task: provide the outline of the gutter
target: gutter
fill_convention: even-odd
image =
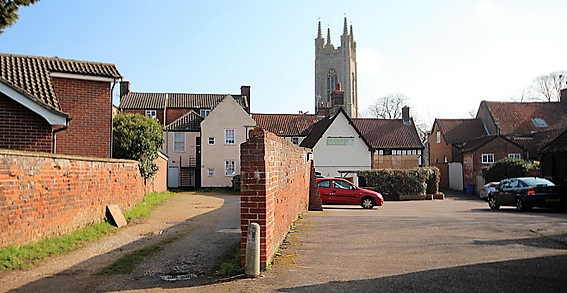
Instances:
[[[114,80],[113,80],[110,92],[110,114],[111,112],[110,121],[110,158],[113,158],[113,117],[112,113],[113,101],[113,91],[117,83],[122,80],[122,77],[118,77],[120,78],[114,78]]]
[[[61,131],[65,130],[69,128],[69,122],[73,119],[68,117],[67,117],[65,126],[62,127],[51,131],[53,136],[52,141],[52,153],[55,154],[56,154],[56,134]]]

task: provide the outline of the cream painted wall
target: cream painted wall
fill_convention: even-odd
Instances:
[[[202,148],[201,183],[202,187],[226,187],[231,186],[232,176],[225,176],[224,169],[224,160],[232,160],[236,161],[236,174],[240,174],[240,144],[246,141],[248,130],[256,126],[255,122],[250,116],[231,96],[226,96],[220,104],[216,106],[201,124],[202,142]],[[225,129],[235,129],[235,143],[231,145],[225,144]],[[209,145],[208,143],[209,137],[215,137],[215,145]],[[214,169],[215,173],[213,178],[208,176],[208,169]]]
[[[321,172],[322,176],[335,177],[340,176],[337,170],[367,170],[371,169],[371,153],[368,149],[368,147],[360,137],[353,127],[349,124],[345,115],[341,111],[326,131],[313,148],[314,163],[316,171]],[[342,146],[336,145],[327,145],[327,137],[354,137],[354,141],[353,145],[346,145]],[[347,176],[351,177],[352,175]]]
[[[181,152],[177,151],[174,151],[174,132],[164,132],[164,142],[163,151],[169,158],[168,163],[168,167],[180,167],[180,162],[182,163],[182,167],[189,167],[189,158],[196,158],[196,137],[200,136],[200,132],[177,132],[185,134],[185,151]]]

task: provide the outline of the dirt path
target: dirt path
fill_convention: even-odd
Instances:
[[[0,274],[1,291],[28,292],[43,292],[118,291],[130,289],[143,289],[167,286],[172,277],[180,277],[188,279],[184,282],[203,283],[210,281],[206,276],[216,263],[220,254],[240,239],[239,228],[239,197],[234,195],[226,195],[215,193],[204,193],[186,192],[176,196],[154,210],[149,218],[141,223],[126,227],[79,250],[53,258],[32,270],[7,272]],[[174,242],[167,244],[163,250],[145,260],[131,274],[106,276],[98,274],[103,267],[111,263],[125,253],[159,241],[173,235],[179,236]]]

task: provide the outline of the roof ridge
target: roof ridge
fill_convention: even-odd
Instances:
[[[239,96],[243,96],[240,94],[225,94],[207,93],[195,93],[177,92],[143,92],[131,91],[130,93],[149,94],[177,94],[196,95],[212,95],[225,96],[223,97],[230,96],[234,96],[232,97]]]
[[[38,59],[55,60],[68,61],[79,62],[88,63],[99,64],[116,66],[116,64],[114,63],[96,61],[84,60],[73,59],[63,58],[56,56],[52,57],[44,56],[28,55],[24,54],[4,53],[0,52],[0,55],[5,56],[21,57]]]

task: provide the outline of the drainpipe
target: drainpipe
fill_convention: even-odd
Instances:
[[[71,118],[67,118],[65,125],[65,126],[62,127],[54,130],[52,130],[53,139],[52,137],[52,153],[55,154],[56,152],[56,134],[61,131],[65,130],[69,128],[69,122],[73,119]]]
[[[115,78],[112,84],[110,94],[110,108],[111,112],[110,123],[111,128],[110,129],[110,158],[113,158],[113,119],[112,115],[113,99],[113,91],[115,86],[118,82],[122,80],[122,78]]]

